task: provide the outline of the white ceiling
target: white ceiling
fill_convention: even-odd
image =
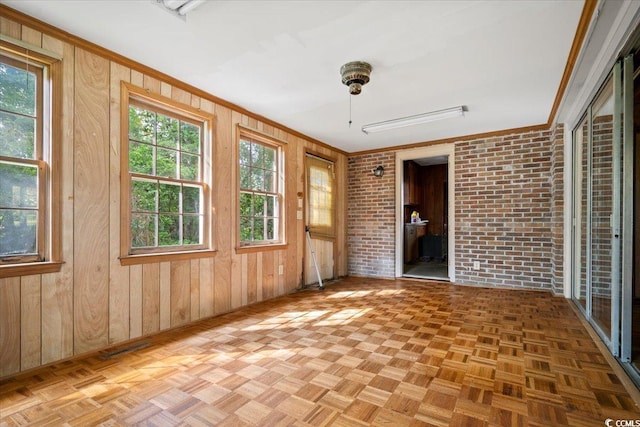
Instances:
[[[348,153],[546,123],[559,86],[583,6],[583,0],[455,1],[261,1],[209,0],[182,19],[160,8],[154,0],[0,0],[3,4],[153,68]],[[464,117],[366,135],[359,128],[366,124],[460,105],[468,107]],[[349,129],[349,95],[339,76],[340,65],[358,59],[372,64],[371,80],[360,95],[352,97],[352,125]]]

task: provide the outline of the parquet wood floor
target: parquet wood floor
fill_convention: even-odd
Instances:
[[[542,292],[472,288],[432,282],[375,280],[351,278],[328,285],[324,291],[304,291],[150,338],[147,347],[108,358],[100,355],[64,362],[0,382],[0,425],[89,425],[288,426],[365,426],[548,426],[552,425],[603,426],[605,419],[639,419],[639,410],[565,299]]]

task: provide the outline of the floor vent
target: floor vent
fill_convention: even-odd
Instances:
[[[117,356],[144,348],[148,347],[151,344],[148,342],[140,342],[124,348],[119,349],[103,354],[98,357],[102,360],[107,360]]]

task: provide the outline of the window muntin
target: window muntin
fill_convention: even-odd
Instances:
[[[283,155],[281,147],[277,144],[241,133],[239,144],[239,219],[240,246],[279,244],[284,242],[282,217],[283,197]]]
[[[127,109],[127,161],[128,175],[127,190],[128,208],[126,213],[128,226],[124,238],[127,243],[126,255],[156,254],[211,249],[209,218],[207,211],[210,184],[208,179],[210,175],[205,166],[208,162],[207,135],[210,130],[210,120],[186,111],[170,103],[158,102],[141,94],[130,97]]]
[[[44,158],[43,136],[44,108],[44,65],[36,63],[28,63],[9,57],[0,55],[0,264],[6,264],[45,261],[48,256],[46,249],[46,221],[48,213],[46,210],[48,170],[47,159]]]

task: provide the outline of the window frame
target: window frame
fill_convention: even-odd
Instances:
[[[36,234],[36,255],[30,255],[5,257],[0,262],[0,278],[59,272],[63,263],[61,259],[62,254],[61,235],[61,176],[60,163],[62,139],[61,123],[62,97],[62,69],[61,58],[54,53],[7,37],[0,41],[0,61],[10,66],[28,71],[35,72],[38,86],[36,96],[36,108],[35,151],[33,159],[23,159],[7,156],[2,156],[3,161],[37,167],[38,191],[38,224]]]
[[[242,253],[267,250],[277,250],[287,247],[285,208],[286,204],[285,181],[285,174],[286,142],[256,130],[248,128],[238,124],[236,133],[237,137],[236,146],[236,189],[236,220],[238,225],[236,232],[236,253]],[[251,241],[243,241],[241,237],[241,224],[240,195],[244,190],[260,194],[277,195],[278,203],[277,211],[278,215],[277,219],[278,223],[278,239],[271,240]],[[276,191],[270,192],[259,191],[252,189],[242,189],[241,184],[240,144],[242,140],[258,144],[274,149],[276,153],[276,169],[275,173]]]
[[[212,204],[213,162],[213,126],[214,116],[201,110],[148,91],[123,81],[121,87],[121,188],[120,261],[122,265],[131,265],[154,262],[201,258],[215,256],[216,251],[214,245]],[[131,183],[134,178],[143,179],[150,179],[159,183],[168,182],[184,185],[197,182],[203,191],[201,213],[203,217],[202,243],[198,245],[182,245],[133,248],[131,244],[131,222],[133,214],[131,208]],[[186,180],[179,178],[168,178],[157,175],[145,175],[129,171],[129,106],[139,107],[174,118],[184,122],[202,126],[200,170],[200,180]]]

